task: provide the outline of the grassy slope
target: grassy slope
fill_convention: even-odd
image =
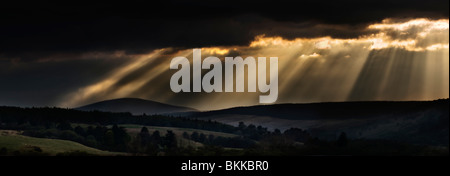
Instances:
[[[157,130],[159,131],[162,136],[166,134],[168,129],[174,132],[177,138],[179,146],[182,147],[192,146],[193,147],[200,147],[204,144],[183,138],[182,135],[185,131],[186,132],[190,135],[195,131],[199,133],[203,133],[207,136],[211,134],[215,136],[216,137],[220,136],[223,137],[235,137],[238,135],[233,134],[218,132],[187,128],[167,127],[150,126],[146,126],[148,129],[150,133],[152,133]],[[124,127],[130,135],[134,136],[138,134],[143,126],[141,125],[127,124],[123,124],[118,126],[123,127]]]
[[[186,133],[191,134],[195,131],[199,133],[202,133],[206,135],[210,135],[211,134],[217,137],[217,136],[228,137],[234,137],[238,135],[227,133],[218,132],[203,130],[187,128],[168,127],[150,126],[146,126],[150,132],[157,130],[159,131],[161,135],[165,135],[167,131],[167,130],[171,130],[178,136],[182,136],[183,132],[188,132]],[[126,124],[121,124],[118,126],[126,128],[129,133],[132,134],[138,134],[143,126],[142,125]]]
[[[169,130],[173,131],[176,135],[178,143],[180,147],[185,147],[189,146],[194,147],[199,147],[203,146],[203,144],[192,140],[186,139],[182,137],[183,132],[187,132],[190,135],[195,131],[199,133],[203,133],[207,136],[211,134],[215,136],[216,137],[220,136],[223,137],[235,137],[238,135],[227,133],[217,132],[204,130],[187,128],[169,127],[150,126],[146,126],[151,134],[155,131],[158,130],[162,136],[166,135],[167,131],[168,130]],[[136,136],[140,131],[143,126],[144,125],[130,124],[119,124],[120,127],[124,127],[130,136]],[[84,128],[86,128],[89,126],[93,126],[90,124],[76,123],[72,123],[72,127],[80,126]],[[112,128],[112,125],[109,125],[108,128]]]
[[[102,151],[94,148],[88,147],[78,143],[66,140],[52,139],[37,138],[20,135],[17,131],[5,130],[0,130],[0,148],[6,148],[10,152],[15,151],[19,151],[23,152],[32,151],[34,147],[38,147],[42,149],[42,153],[46,153],[51,155],[55,155],[59,153],[79,151],[97,155],[120,155],[121,153]]]

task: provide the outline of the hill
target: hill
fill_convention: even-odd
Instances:
[[[248,124],[261,125],[272,130],[277,129],[283,131],[290,128],[300,128],[308,131],[313,135],[322,139],[335,140],[341,132],[347,133],[347,136],[354,139],[381,139],[405,142],[416,144],[437,145],[441,145],[448,146],[449,128],[449,98],[444,100],[426,101],[392,102],[349,102],[327,103],[295,104],[287,104],[265,105],[245,107],[239,107],[214,111],[189,113],[184,114],[185,117],[194,117],[216,121],[236,126],[241,122]]]
[[[276,118],[291,120],[340,120],[357,118],[358,119],[369,118],[385,114],[396,113],[400,113],[429,108],[429,107],[444,106],[449,104],[449,99],[444,100],[426,101],[379,101],[357,102],[330,102],[318,103],[296,104],[284,104],[262,105],[243,107],[237,107],[226,109],[184,114],[190,116],[201,117],[223,115],[237,115],[260,116],[268,116]]]
[[[19,131],[7,130],[0,130],[0,148],[4,151],[6,155],[14,154],[31,155],[47,155],[68,154],[73,153],[79,155],[79,154],[96,155],[119,155],[122,153],[104,151],[89,147],[83,145],[72,141],[54,139],[38,138],[20,135]]]
[[[214,151],[210,155],[229,151],[219,147],[241,148],[248,151],[232,151],[239,155],[248,152],[252,153],[253,147],[260,148],[255,154],[299,154],[298,151],[303,151],[305,155],[316,154],[368,154],[366,146],[371,146],[375,154],[393,154],[420,155],[428,152],[427,147],[444,151],[448,151],[449,123],[449,99],[444,100],[408,102],[353,102],[298,104],[285,104],[230,108],[222,110],[203,112],[190,112],[178,113],[184,116],[148,115],[133,115],[129,113],[120,113],[93,111],[84,111],[69,109],[44,107],[44,108],[0,107],[0,129],[17,130],[24,131],[23,135],[11,136],[2,136],[0,143],[0,154],[7,150],[7,154],[18,151],[26,155],[44,154],[53,144],[48,147],[39,144],[53,142],[57,139],[70,140],[77,142],[74,146],[81,144],[100,149],[148,155],[203,155],[207,152]],[[339,141],[349,141],[348,151],[359,151],[355,153],[341,152]],[[50,139],[30,144],[25,141],[42,140],[42,138],[30,138],[23,136],[44,137]],[[11,147],[3,141],[23,141]],[[149,132],[140,134],[142,126],[146,126]],[[153,136],[155,130],[162,132]],[[403,153],[405,145],[409,149]],[[54,155],[62,152],[58,151],[50,155]],[[194,135],[194,130],[201,134]],[[77,150],[68,149],[69,153]],[[274,146],[278,146],[276,150],[272,150]],[[293,146],[297,149],[287,149]]]
[[[149,115],[154,114],[165,114],[183,112],[197,111],[197,110],[190,108],[178,106],[170,105],[153,101],[135,98],[122,98],[120,99],[116,99],[103,101],[91,104],[76,108],[74,109],[85,111],[95,111],[93,110],[108,112],[129,112],[135,115],[141,115],[145,113]]]

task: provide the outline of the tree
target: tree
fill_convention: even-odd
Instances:
[[[281,135],[281,131],[279,129],[275,129],[274,131],[274,135]]]
[[[151,136],[147,128],[144,126],[143,128],[142,126],[140,133],[138,135],[139,140],[141,141],[141,145],[145,146],[146,145],[149,143],[150,143],[152,137]]]
[[[153,144],[157,144],[156,145],[161,143],[161,139],[160,132],[157,130],[155,130],[152,135],[151,137],[151,141]]]
[[[86,132],[82,127],[78,125],[79,126],[76,126],[74,130],[78,135],[82,136],[86,136]]]
[[[98,124],[94,130],[93,129],[93,134],[97,141],[102,141],[105,139],[103,139],[106,132],[106,128],[103,127],[99,125]]]
[[[306,142],[310,137],[309,133],[301,129],[297,128],[290,128],[283,133],[287,139],[288,139],[300,142]]]
[[[94,135],[95,131],[94,133],[95,130],[93,126],[88,126],[87,130],[86,131],[87,135],[86,133],[87,136],[92,135]]]
[[[130,140],[130,138],[126,131],[125,131],[123,127],[119,127],[115,124],[116,125],[113,125],[112,129],[114,140],[114,149],[118,151],[125,151],[126,149],[127,144]]]
[[[73,128],[72,128],[70,123],[66,121],[62,122],[56,127],[60,130],[73,130]]]
[[[109,130],[105,133],[104,138],[104,143],[107,147],[108,148],[110,149],[113,148],[114,144],[114,135],[112,130]]]
[[[187,132],[183,132],[182,136],[184,137],[182,138],[189,139],[190,139],[190,137],[188,133]]]
[[[191,134],[191,139],[194,141],[198,142],[199,140],[199,133],[195,131]]]
[[[166,144],[169,149],[172,149],[177,147],[176,135],[170,130],[167,130],[167,132],[165,138]]]
[[[206,135],[202,133],[200,133],[199,138],[199,142],[204,143],[205,143],[206,139]]]
[[[342,132],[339,137],[337,141],[337,146],[341,147],[345,147],[347,145],[348,141],[347,137],[345,132]]]
[[[97,147],[97,142],[94,136],[90,135],[89,134],[86,138],[86,144],[89,146],[93,147]]]
[[[211,143],[214,141],[215,136],[213,134],[209,134],[211,135],[208,135],[208,142]]]
[[[242,130],[246,128],[246,124],[245,126],[244,122],[239,122],[238,128]]]
[[[83,143],[84,141],[84,137],[80,136],[73,131],[69,130],[65,130],[61,132],[59,136],[60,139],[70,140],[72,141],[79,142]]]

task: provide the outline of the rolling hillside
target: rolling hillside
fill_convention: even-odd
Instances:
[[[186,113],[185,116],[212,120],[236,126],[241,122],[267,127],[272,130],[279,129],[283,131],[293,127],[308,130],[313,135],[322,139],[335,140],[341,132],[346,132],[348,137],[356,139],[382,139],[406,142],[415,144],[442,145],[448,146],[449,128],[449,99],[444,100],[426,101],[396,102],[352,102],[330,103],[292,104],[286,104],[266,105],[246,107],[239,107],[214,111],[190,113]]]
[[[77,110],[90,111],[96,110],[100,111],[109,112],[129,112],[135,115],[140,115],[145,114],[149,115],[156,114],[163,114],[183,112],[196,111],[195,109],[185,107],[170,105],[153,101],[134,98],[123,98],[121,99],[116,99],[103,101],[76,108]]]
[[[146,126],[151,134],[155,131],[159,131],[161,135],[165,136],[168,130],[173,131],[176,136],[178,143],[179,147],[185,147],[189,146],[194,147],[199,147],[203,146],[203,144],[195,141],[183,138],[183,133],[185,132],[189,135],[190,135],[194,132],[202,133],[208,136],[209,135],[213,135],[216,137],[220,136],[223,137],[235,137],[238,135],[227,133],[218,132],[203,130],[187,128],[167,127],[150,126]],[[119,127],[124,127],[129,134],[133,136],[136,136],[140,131],[143,125],[123,124]]]
[[[64,140],[54,139],[38,138],[20,135],[19,131],[7,130],[0,130],[0,149],[4,150],[4,154],[9,155],[16,153],[26,155],[46,155],[69,154],[72,152],[89,154],[90,155],[123,155],[123,153],[113,152],[104,151],[89,147],[83,145],[75,142]]]
[[[236,126],[241,122],[267,127],[270,130],[280,129],[282,131],[292,128],[298,128],[307,130],[314,136],[328,140],[335,140],[341,132],[347,133],[348,137],[355,139],[381,139],[405,142],[416,144],[437,145],[441,145],[448,146],[449,122],[449,99],[429,101],[416,101],[394,102],[386,101],[364,102],[335,102],[325,103],[291,104],[261,105],[246,107],[236,107],[227,109],[203,112],[195,111],[188,111],[189,109],[181,109],[176,115],[185,117],[216,121],[230,125]],[[130,98],[121,100],[115,100],[111,102],[95,104],[87,107],[98,107],[102,106],[111,107],[116,107],[114,111],[124,111],[138,113],[137,109],[143,109],[139,106],[134,107],[129,103]],[[108,110],[106,107],[102,110]],[[175,110],[171,111],[173,115]],[[168,109],[166,112],[170,113]]]

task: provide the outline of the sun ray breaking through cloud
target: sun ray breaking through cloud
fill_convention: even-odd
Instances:
[[[202,48],[202,59],[211,56],[218,56],[223,62],[224,56],[259,57],[269,57],[274,56],[279,58],[279,97],[277,103],[291,103],[337,101],[403,100],[430,100],[440,98],[448,98],[449,81],[449,39],[449,19],[438,20],[420,19],[403,20],[387,19],[380,23],[368,25],[367,29],[375,32],[350,39],[342,39],[329,37],[285,39],[281,37],[268,37],[264,35],[259,36],[247,46],[218,46]],[[100,100],[124,97],[136,97],[154,100],[172,104],[189,106],[203,110],[216,109],[237,106],[256,105],[260,93],[174,93],[170,91],[169,84],[170,76],[175,72],[169,69],[170,60],[177,56],[185,56],[192,61],[192,49],[184,49],[164,48],[145,55],[138,56],[128,64],[111,72],[109,76],[97,83],[83,87],[61,100],[60,106],[73,107]],[[153,63],[151,69],[144,72],[139,78],[133,79],[125,84],[117,84],[123,79],[137,70]],[[208,70],[202,70],[203,75]],[[248,72],[257,70],[246,70]]]

